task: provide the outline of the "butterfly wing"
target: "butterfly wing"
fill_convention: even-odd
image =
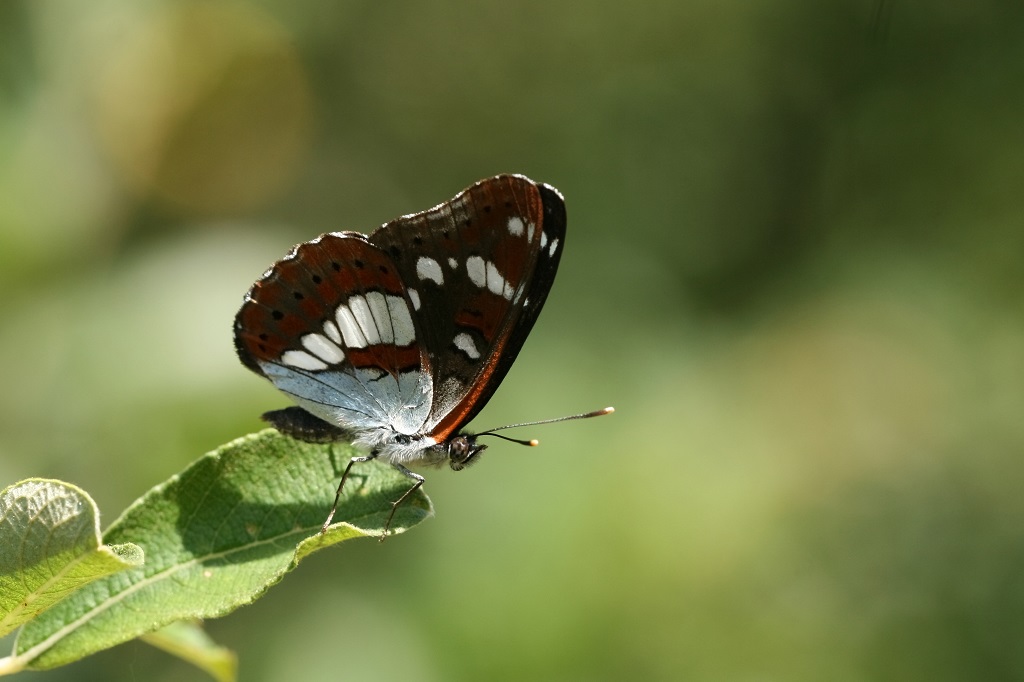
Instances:
[[[435,208],[388,222],[370,236],[370,241],[391,257],[408,289],[412,311],[434,387],[432,405],[425,429],[440,443],[471,420],[482,409],[509,370],[537,318],[553,282],[565,239],[566,217],[563,199],[553,187],[537,184],[522,175],[501,175],[482,181]]]
[[[426,421],[433,401],[429,361],[412,313],[412,305],[401,277],[389,256],[360,233],[329,233],[297,246],[254,284],[235,319],[235,345],[241,361],[252,370],[263,375],[315,417],[360,436],[389,426],[402,433],[418,433]]]

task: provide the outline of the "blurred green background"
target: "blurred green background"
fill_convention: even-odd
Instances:
[[[207,625],[215,639],[239,651],[242,680],[990,680],[1024,678],[1024,457],[1024,7],[1021,3],[852,1],[579,3],[231,2],[8,0],[0,5],[0,484],[39,475],[72,481],[94,494],[109,524],[130,501],[213,447],[261,427],[256,415],[288,401],[238,363],[232,350],[231,319],[251,282],[294,243],[334,229],[368,230],[397,215],[428,208],[487,175],[517,171],[560,188],[569,210],[569,243],[552,296],[515,368],[476,424],[477,428],[616,405],[613,418],[525,430],[542,448],[494,444],[477,468],[427,476],[437,518],[392,543],[363,542],[316,555],[255,604]],[[177,680],[202,674],[135,641],[37,680]]]

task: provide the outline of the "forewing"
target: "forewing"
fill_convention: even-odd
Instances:
[[[566,221],[563,199],[556,190],[518,175],[502,175],[481,181],[443,204],[424,212],[402,217],[380,227],[369,239],[389,255],[406,283],[421,346],[425,349],[434,385],[433,404],[426,428],[440,442],[467,423],[482,409],[510,368],[538,316],[552,284],[564,243]]]
[[[241,361],[252,370],[265,376],[312,415],[356,433],[390,424],[403,433],[418,433],[426,419],[432,402],[429,365],[412,312],[412,305],[400,274],[389,256],[360,233],[329,233],[300,245],[270,269],[249,291],[235,319],[235,345]]]

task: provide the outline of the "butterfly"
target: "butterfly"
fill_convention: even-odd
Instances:
[[[477,182],[448,201],[425,211],[400,217],[370,233],[332,232],[298,245],[253,284],[234,320],[235,346],[241,362],[290,397],[298,405],[266,413],[263,418],[282,433],[309,442],[349,441],[369,454],[351,458],[341,478],[334,505],[321,531],[328,529],[352,465],[376,458],[389,463],[414,483],[393,505],[381,538],[385,538],[397,507],[425,481],[407,466],[448,464],[456,472],[475,462],[487,446],[476,440],[485,434],[529,445],[537,444],[494,434],[500,428],[473,435],[463,430],[488,402],[510,369],[536,321],[551,288],[565,243],[566,213],[563,197],[554,187],[517,175],[500,175]],[[529,424],[595,416],[613,411],[609,409]]]

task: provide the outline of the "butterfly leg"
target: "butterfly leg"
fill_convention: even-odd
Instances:
[[[413,493],[423,485],[425,481],[424,477],[411,471],[405,467],[399,464],[393,464],[394,468],[410,479],[416,481],[414,485],[410,488],[397,500],[392,505],[391,511],[388,517],[382,534],[379,541],[383,542],[387,536],[393,518],[398,507]]]
[[[374,450],[367,456],[352,457],[349,462],[344,471],[337,489],[335,500],[331,510],[321,529],[320,533],[324,535],[332,521],[337,509],[342,491],[350,471],[354,464],[366,462],[375,459],[378,455],[378,451]],[[394,510],[391,511],[393,516]]]

